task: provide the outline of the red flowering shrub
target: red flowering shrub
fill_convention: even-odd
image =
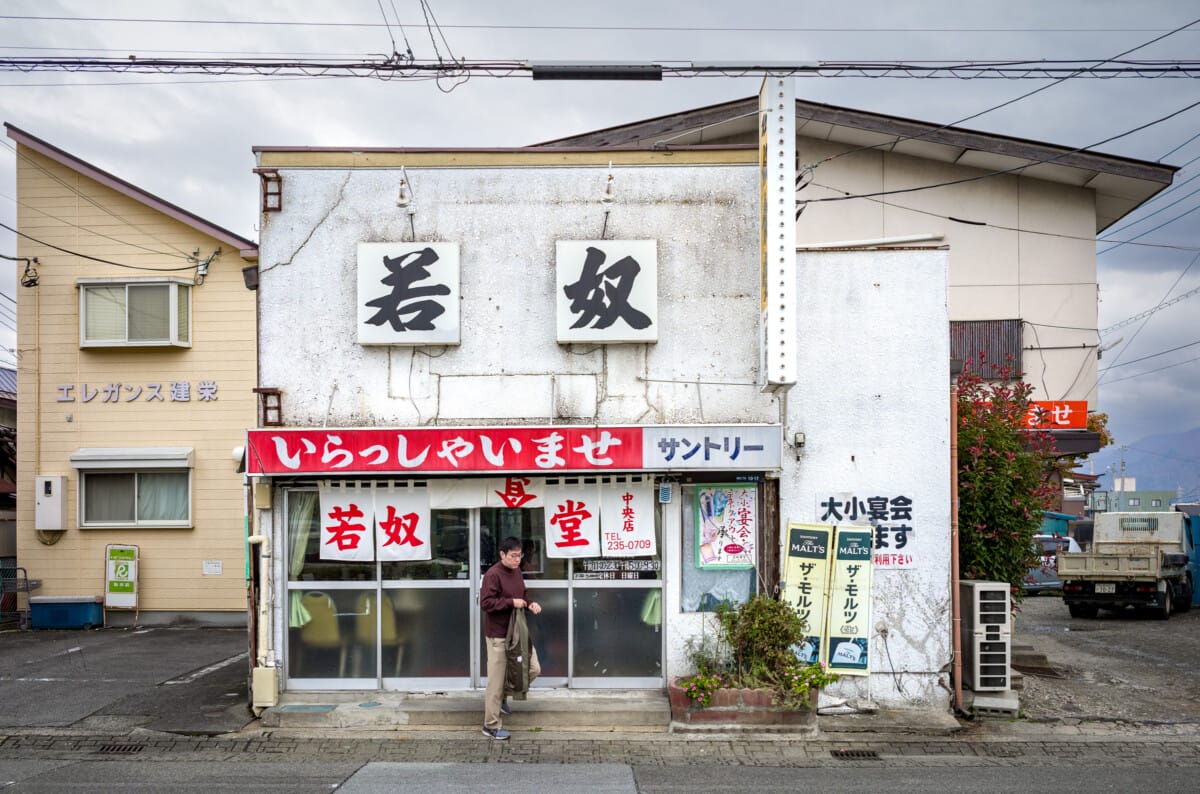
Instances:
[[[1051,507],[1056,490],[1047,476],[1053,464],[1052,441],[1048,433],[1023,429],[1023,422],[1029,410],[1031,386],[1015,377],[1010,367],[994,367],[994,379],[986,381],[966,367],[958,382],[958,466],[960,575],[965,579],[1009,582],[1017,599],[1022,593],[1020,585],[1028,571],[1037,562],[1032,539],[1043,522],[1043,511]]]

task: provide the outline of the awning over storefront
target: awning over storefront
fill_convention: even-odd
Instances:
[[[781,466],[781,425],[537,426],[307,429],[259,429],[247,431],[247,473],[253,476],[275,475],[478,474],[505,472],[561,473],[698,470],[747,471],[778,470]]]

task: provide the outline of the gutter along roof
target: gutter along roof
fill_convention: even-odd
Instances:
[[[1091,189],[1096,193],[1097,232],[1101,231],[1171,184],[1178,167],[1013,137],[801,100],[796,101],[797,136],[858,147],[867,146],[884,151],[990,171],[1019,168],[1016,175]],[[757,97],[751,97],[543,142],[536,147],[550,149],[585,147],[606,148],[644,147],[659,150],[736,139],[757,140]]]
[[[6,122],[8,137],[47,157],[156,211],[173,218],[237,250],[242,258],[249,261],[257,261],[259,245],[132,184]]]

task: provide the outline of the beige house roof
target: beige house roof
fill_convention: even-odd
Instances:
[[[1052,144],[807,101],[796,100],[796,127],[798,136],[856,146],[873,147],[885,151],[990,171],[1016,172],[1027,177],[1092,189],[1096,194],[1096,230],[1101,231],[1171,184],[1177,167]],[[757,97],[750,97],[544,142],[538,148],[588,147],[598,148],[635,146],[663,150],[705,144],[753,142],[757,139]]]
[[[175,219],[236,249],[242,258],[249,261],[258,261],[258,247],[256,243],[236,234],[91,164],[6,122],[5,127],[9,138],[95,181],[119,192],[165,215]]]

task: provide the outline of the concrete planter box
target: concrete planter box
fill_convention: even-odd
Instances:
[[[763,689],[727,688],[715,690],[710,706],[702,707],[688,697],[674,679],[668,687],[673,732],[704,731],[734,731],[816,733],[816,706],[818,694],[816,690],[810,691],[809,707],[798,709],[773,706],[774,692]]]

